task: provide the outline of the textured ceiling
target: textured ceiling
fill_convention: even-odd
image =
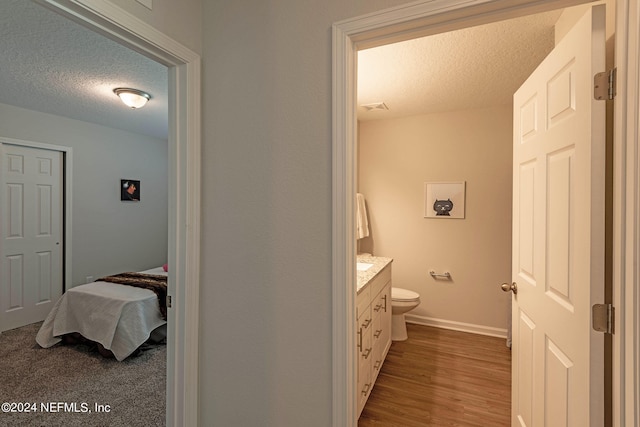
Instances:
[[[81,120],[166,139],[168,126],[168,69],[163,66],[43,7],[28,0],[0,0],[0,103]],[[111,90],[117,87],[133,87],[150,93],[153,97],[144,108],[137,110],[128,109]]]
[[[554,25],[562,11],[552,12],[484,25],[360,51],[358,57],[358,119],[363,120],[385,119],[410,115],[479,108],[491,106],[511,104],[513,94],[554,46]],[[360,106],[384,102],[389,109],[368,111]]]
[[[161,138],[167,138],[168,117],[167,68],[29,0],[0,0],[0,103],[95,123]],[[433,112],[477,108],[510,103],[514,92],[553,46],[553,26],[560,12],[550,12],[379,47],[358,52],[358,104],[385,102],[389,111],[376,110],[366,113],[364,108],[358,108],[359,120],[388,118]],[[115,87],[131,87],[147,91],[154,97],[142,110],[131,110],[124,106],[112,92]]]

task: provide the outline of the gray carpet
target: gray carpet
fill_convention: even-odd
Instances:
[[[31,410],[35,402],[35,412],[25,413],[15,413],[0,411],[0,426],[101,426],[165,426],[166,354],[166,345],[145,345],[143,351],[136,357],[130,357],[121,362],[103,357],[91,346],[82,344],[71,346],[59,344],[49,349],[40,348],[34,340],[41,323],[37,323],[0,334],[0,404],[5,402],[28,403]],[[96,405],[102,405],[104,412],[96,412]],[[43,406],[49,406],[49,412],[43,411]]]

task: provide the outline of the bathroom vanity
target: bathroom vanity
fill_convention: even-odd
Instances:
[[[356,322],[356,351],[358,362],[358,382],[357,386],[358,416],[360,415],[370,394],[391,344],[391,320],[392,316],[391,303],[391,258],[358,255],[357,260],[358,264],[357,273]]]

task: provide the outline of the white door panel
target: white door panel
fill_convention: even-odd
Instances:
[[[591,305],[604,302],[604,224],[605,102],[593,100],[593,75],[604,70],[605,31],[604,6],[598,6],[591,9],[563,39],[514,95],[513,236],[513,281],[517,283],[517,294],[513,294],[513,379],[512,426],[602,426],[604,393],[603,336],[591,329]]]
[[[0,309],[0,330],[6,330],[43,320],[62,292],[62,196],[62,177],[63,161],[62,152],[7,144],[0,144],[2,157],[0,202],[2,223],[0,229]]]

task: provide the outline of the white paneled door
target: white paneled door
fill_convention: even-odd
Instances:
[[[605,70],[605,6],[596,6],[589,10],[526,81],[514,96],[513,233],[512,275],[517,291],[512,296],[513,351],[512,376],[512,426],[602,426],[604,417],[604,336],[591,328],[591,305],[604,302],[605,101],[595,101],[593,95],[594,75]]]
[[[62,152],[9,144],[0,144],[0,182],[2,190],[0,194],[0,330],[7,330],[43,320],[62,293],[63,273],[62,263],[63,245],[62,237],[63,157]]]

